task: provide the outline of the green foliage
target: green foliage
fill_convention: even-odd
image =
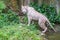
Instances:
[[[7,8],[6,7],[3,1],[0,1],[0,10]]]
[[[34,31],[27,28],[25,24],[25,26],[22,26],[20,23],[19,25],[9,26],[5,26],[1,29],[0,30],[0,40],[42,40],[44,38],[40,35],[40,31],[38,30]]]
[[[15,23],[19,23],[20,21],[19,22],[19,17],[16,13],[9,9],[6,13],[2,11],[5,11],[3,9],[7,8],[6,7],[6,6],[1,0],[0,5],[0,27],[1,27],[5,25],[5,26],[8,25],[12,24],[13,25]]]
[[[34,7],[35,9],[36,10],[41,13],[44,14],[51,22],[53,26],[55,22],[56,23],[60,23],[60,14],[58,15],[57,16],[56,9],[55,8],[45,4],[40,5],[42,6],[37,6],[39,5],[35,3],[31,3],[30,6]]]
[[[10,10],[8,10],[8,13],[0,13],[0,25],[5,26],[3,25],[8,25],[12,24],[13,25],[15,23],[19,23],[20,21],[19,20],[19,16],[15,13]]]
[[[60,23],[60,13],[59,15],[55,17],[56,23]]]

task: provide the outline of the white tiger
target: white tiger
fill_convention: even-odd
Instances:
[[[23,14],[27,13],[28,21],[28,26],[29,26],[32,20],[37,20],[39,25],[42,29],[45,29],[41,32],[44,34],[47,30],[47,28],[45,24],[47,22],[48,22],[52,29],[56,32],[56,31],[50,23],[46,16],[45,16],[42,14],[38,12],[32,7],[26,6],[22,6],[22,8],[21,8],[23,13],[25,13]]]

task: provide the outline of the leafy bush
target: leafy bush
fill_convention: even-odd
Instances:
[[[51,21],[52,25],[54,25],[54,23],[60,23],[60,15],[57,15],[55,7],[52,7],[48,5],[44,4],[40,5],[42,6],[37,6],[39,5],[35,3],[31,3],[30,6],[34,7],[36,11],[37,11],[43,14]]]
[[[10,9],[5,13],[6,12],[2,12],[4,8],[5,10],[6,6],[3,1],[0,1],[0,27],[4,26],[5,25],[11,25],[9,24],[19,23],[20,21],[19,20],[19,16],[14,12]]]
[[[21,22],[19,20],[19,16],[15,13],[10,10],[9,9],[8,13],[0,13],[0,24],[3,25],[1,24],[6,25],[8,25],[16,23],[17,23]]]

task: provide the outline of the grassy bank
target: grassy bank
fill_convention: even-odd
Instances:
[[[40,34],[40,31],[36,29],[33,30],[29,29],[30,25],[29,27],[25,25],[21,24],[17,24],[15,25],[5,26],[2,28],[0,28],[0,40],[42,40],[42,38]],[[34,27],[34,26],[33,25],[33,27]]]

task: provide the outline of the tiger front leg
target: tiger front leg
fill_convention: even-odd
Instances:
[[[28,15],[28,26],[30,26],[31,20],[31,19]]]

